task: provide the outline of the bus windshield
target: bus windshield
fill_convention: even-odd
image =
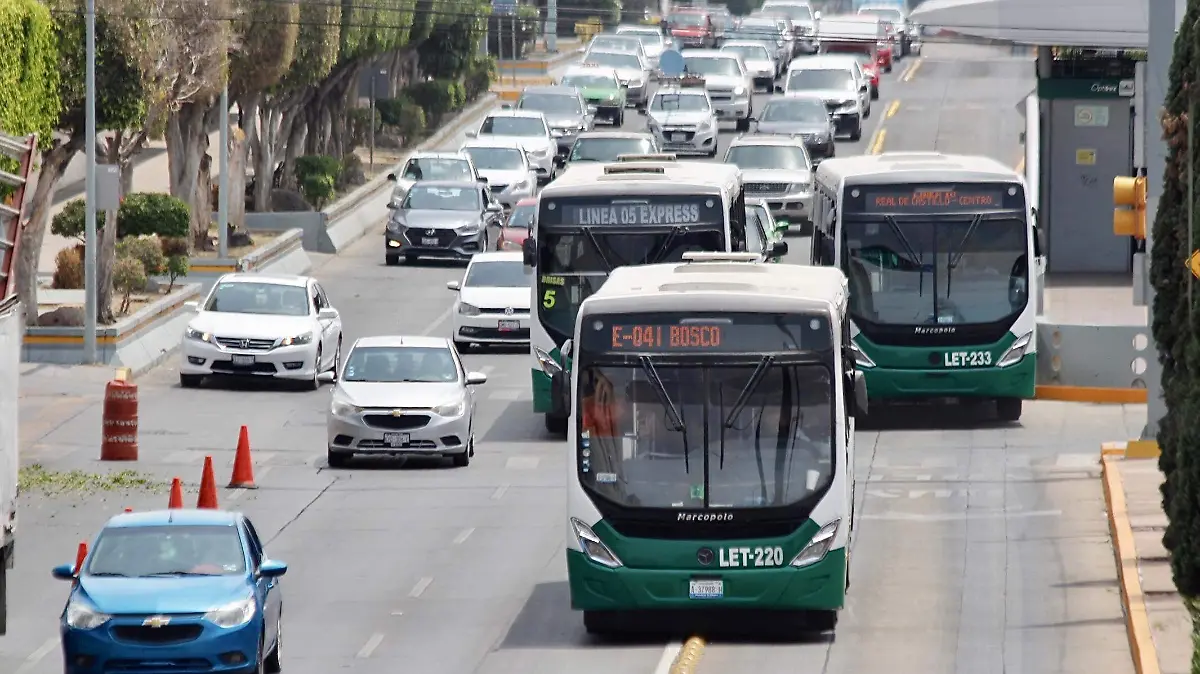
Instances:
[[[914,219],[889,216],[863,221],[843,222],[844,241],[843,268],[848,277],[850,288],[850,312],[853,318],[878,324],[946,326],[993,323],[1023,311],[1028,301],[1029,261],[1027,256],[1028,226],[1023,217],[1003,214],[989,216],[965,214],[961,215],[928,215]]]
[[[778,507],[794,504],[828,487],[833,476],[834,390],[830,371],[824,364],[775,362],[766,356],[758,364],[726,365],[709,356],[686,364],[648,356],[621,365],[588,363],[586,353],[581,353],[578,396],[581,421],[579,446],[581,483],[598,495],[626,507],[673,509]],[[777,331],[788,326],[764,326],[760,329]]]

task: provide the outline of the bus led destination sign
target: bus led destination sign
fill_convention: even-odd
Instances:
[[[1005,194],[1003,189],[995,188],[975,189],[969,188],[947,189],[916,189],[908,191],[870,192],[866,194],[864,207],[866,212],[899,214],[906,213],[921,213],[954,212],[999,209],[1005,207]]]

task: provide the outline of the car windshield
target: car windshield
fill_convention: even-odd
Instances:
[[[528,229],[532,226],[536,209],[536,204],[529,204],[525,205],[519,205],[512,210],[505,225],[506,228],[515,228]]]
[[[343,381],[350,382],[393,383],[405,382],[424,383],[444,383],[459,381],[458,368],[449,349],[444,347],[386,346],[354,347],[344,366]],[[441,401],[429,401],[435,404]]]
[[[589,46],[593,49],[602,49],[623,52],[635,53],[640,43],[635,36],[596,36]]]
[[[858,10],[858,14],[863,15],[868,15],[877,17],[881,19],[895,23],[902,23],[904,19],[903,13],[898,10],[886,8],[862,8]]]
[[[653,100],[650,106],[652,110],[668,112],[684,111],[691,112],[707,111],[711,109],[708,99],[704,94],[658,93]]]
[[[548,134],[543,120],[539,117],[495,116],[486,118],[480,129],[480,135],[489,134],[493,135],[527,137],[532,136],[544,136]]]
[[[652,31],[651,32],[633,31],[620,31],[620,34],[635,37],[645,47],[660,46],[663,41],[663,37],[660,33]]]
[[[89,557],[85,573],[91,576],[135,577],[140,578],[197,575],[237,575],[246,573],[245,553],[237,527],[232,525],[164,525],[164,526],[108,527],[101,532]]]
[[[463,211],[478,211],[482,210],[479,200],[480,195],[477,190],[464,187],[432,185],[418,183],[409,190],[402,205],[402,209],[413,210],[440,210]]]
[[[802,171],[811,169],[810,161],[802,145],[765,145],[750,144],[739,145],[729,148],[725,161],[742,169],[774,169]]]
[[[855,58],[859,63],[870,64],[874,65],[874,60],[871,54],[871,47],[866,45],[844,44],[831,44],[822,46],[822,53],[831,54],[843,55]]]
[[[522,260],[484,261],[471,263],[463,283],[463,287],[530,288],[530,279],[525,274],[525,270]]]
[[[851,315],[872,323],[909,326],[933,325],[946,326],[997,322],[1023,310],[1028,300],[1027,226],[1021,219],[976,219],[968,215],[896,220],[892,217],[864,222],[844,222],[845,252],[843,269],[849,278]]]
[[[738,53],[744,61],[761,60],[769,60],[771,57],[766,48],[761,45],[735,45],[723,47],[721,51]]]
[[[523,151],[517,148],[468,147],[464,150],[470,157],[477,168],[488,170],[520,170],[523,166]]]
[[[311,303],[307,289],[301,285],[290,285],[261,282],[224,282],[218,284],[209,297],[204,307],[205,311],[213,312],[292,316],[306,316],[310,314]]]
[[[758,119],[763,122],[794,122],[818,124],[828,121],[828,112],[823,102],[818,100],[794,99],[777,99],[767,103]]]
[[[739,76],[741,72],[735,59],[731,58],[705,57],[687,57],[685,61],[685,73],[702,76]]]
[[[741,38],[743,39],[768,40],[773,41],[779,38],[779,30],[773,21],[744,21],[737,27],[737,34],[739,37],[744,36],[750,36]]]
[[[582,114],[579,100],[576,95],[552,94],[524,94],[518,104],[518,108],[550,113],[567,114]]]
[[[795,69],[788,72],[787,90],[842,90],[852,92],[856,90],[854,77],[850,69]]]
[[[779,507],[794,504],[828,487],[833,477],[834,398],[831,372],[822,364],[772,364],[724,366],[714,359],[702,358],[702,365],[662,362],[645,356],[638,365],[583,365],[579,371],[580,451],[591,458],[578,473],[583,484],[598,495],[626,507],[674,509]]]
[[[569,160],[573,162],[578,161],[596,161],[609,162],[616,161],[620,155],[633,154],[653,154],[656,149],[652,140],[648,138],[634,138],[582,138],[577,140],[573,146]]]
[[[695,13],[679,13],[669,15],[669,25],[672,27],[698,27],[705,25],[706,15]]]
[[[617,69],[634,70],[641,70],[642,66],[640,61],[636,54],[627,53],[605,52],[591,52],[586,57],[585,62]]]
[[[591,74],[578,74],[564,77],[561,81],[562,85],[575,87],[579,89],[595,88],[602,89],[616,89],[620,86],[618,80],[613,75]]]
[[[404,170],[403,177],[413,180],[436,180],[473,179],[470,164],[466,159],[458,158],[441,158],[426,157],[411,159]]]

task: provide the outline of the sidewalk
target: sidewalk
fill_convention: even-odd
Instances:
[[[1105,447],[1102,459],[1106,498],[1132,654],[1137,674],[1188,674],[1192,656],[1191,619],[1173,583],[1168,554],[1161,541],[1168,520],[1162,509],[1161,485],[1163,477],[1157,466],[1157,459],[1126,459],[1123,450]]]

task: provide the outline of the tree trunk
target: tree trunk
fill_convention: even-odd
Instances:
[[[336,120],[331,117],[332,111],[331,106],[344,97],[349,83],[356,83],[358,75],[364,66],[355,60],[338,66],[317,88],[313,96],[307,103],[305,112],[308,123],[306,149],[306,154],[330,154],[330,141],[335,123],[343,120]]]
[[[85,145],[85,135],[81,132],[71,136],[64,142],[55,142],[51,149],[42,155],[35,188],[28,200],[28,217],[20,232],[19,251],[13,266],[17,290],[25,309],[26,325],[35,325],[39,314],[37,297],[39,262],[46,231],[50,220],[53,196],[68,164]]]
[[[283,188],[296,189],[295,169],[296,159],[301,149],[305,147],[308,140],[308,123],[303,111],[298,111],[287,124],[287,142],[285,148],[282,173],[283,177]]]
[[[245,230],[246,206],[245,192],[246,184],[246,168],[249,145],[246,133],[240,128],[235,127],[230,130],[228,151],[229,155],[228,167],[229,173],[226,184],[229,191],[228,202],[228,223],[236,229]]]
[[[211,221],[211,212],[206,209],[211,197],[206,192],[202,195],[199,189],[200,165],[208,150],[208,130],[211,121],[219,112],[209,99],[183,104],[169,115],[166,135],[171,195],[186,201],[191,206],[191,226],[193,243],[209,242],[207,231]],[[203,203],[198,199],[204,196]]]
[[[194,247],[199,250],[213,250],[212,238],[209,233],[209,228],[212,223],[212,187],[211,170],[212,156],[206,153],[201,158],[199,164],[193,192],[187,200],[192,206],[192,237]]]
[[[100,244],[97,253],[97,292],[96,319],[99,324],[110,324],[116,321],[112,309],[114,289],[113,284],[113,270],[115,262],[118,229],[114,217],[110,219],[107,212],[97,212],[98,229]],[[117,131],[108,138],[98,141],[97,158],[107,164],[118,164],[118,171],[121,157],[121,146],[125,139],[125,131]]]

